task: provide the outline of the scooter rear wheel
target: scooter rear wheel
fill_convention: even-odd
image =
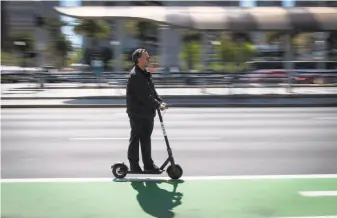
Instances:
[[[112,171],[113,175],[117,178],[123,178],[127,175],[128,167],[123,163],[118,163],[114,165],[113,164]]]
[[[170,178],[173,179],[178,179],[183,175],[183,171],[181,167],[179,167],[181,166],[176,164],[174,165],[175,166],[171,165],[167,168],[167,172]]]

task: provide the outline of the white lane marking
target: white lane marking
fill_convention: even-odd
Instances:
[[[337,191],[303,191],[299,192],[300,194],[301,195],[307,197],[324,197],[333,196],[337,196]]]
[[[274,217],[277,218],[337,218],[337,215],[333,215],[331,216],[303,216],[289,217]]]
[[[184,176],[180,179],[186,181],[197,180],[253,180],[276,179],[337,179],[337,174],[310,174],[306,175],[250,175],[228,176]],[[113,177],[110,178],[104,177],[102,178],[29,178],[7,179],[1,179],[1,183],[19,183],[40,182],[110,182],[115,181]],[[144,180],[170,180],[169,177],[140,175],[135,178]],[[123,180],[131,179],[136,177],[129,176]],[[131,175],[134,176],[136,175]]]
[[[79,137],[77,138],[69,138],[69,140],[129,140],[129,138],[124,137],[115,137],[111,138],[107,137]],[[184,137],[185,138],[181,137],[183,138],[169,138],[169,140],[217,140],[215,139],[219,140],[222,138],[210,138],[212,137],[206,138],[207,137],[203,138],[193,137],[188,138]],[[164,137],[159,137],[161,138],[150,138],[153,140],[164,140]]]
[[[337,117],[314,117],[314,119],[323,120],[336,120],[337,118]]]

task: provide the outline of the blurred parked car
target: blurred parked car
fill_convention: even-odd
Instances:
[[[287,83],[288,81],[288,75],[286,70],[282,69],[265,69],[261,70],[258,70],[248,73],[248,78],[247,76],[246,82],[251,83],[268,83],[266,84],[273,83],[271,84]]]
[[[333,70],[335,69],[330,70],[328,69],[313,69],[315,70],[308,69],[306,70],[303,69],[299,70],[295,70],[295,75],[296,75],[295,79],[296,83],[305,84],[326,84],[337,83],[337,69]]]

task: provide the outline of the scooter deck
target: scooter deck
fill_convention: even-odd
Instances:
[[[155,174],[153,175],[157,174],[161,174],[166,170],[161,170],[158,172],[146,172],[148,171],[137,172],[127,171],[127,174],[140,174],[138,175],[145,174]]]

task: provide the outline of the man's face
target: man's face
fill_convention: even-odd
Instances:
[[[144,67],[148,67],[148,66],[150,62],[150,57],[148,53],[147,52],[143,52],[141,58],[139,59],[139,63]]]

